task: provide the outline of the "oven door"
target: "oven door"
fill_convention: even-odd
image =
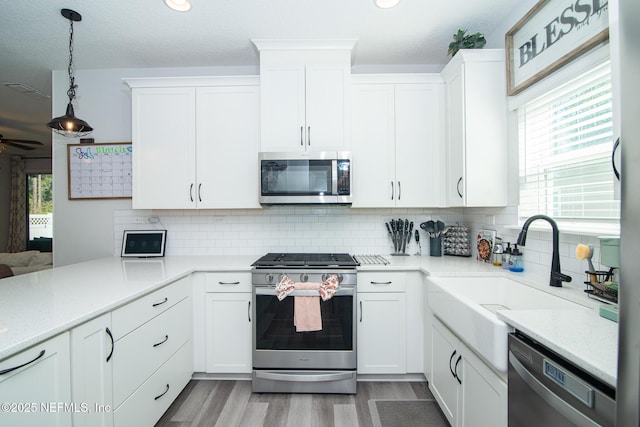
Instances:
[[[355,325],[356,290],[354,286],[345,286],[338,289],[332,298],[327,301],[321,301],[322,330],[310,332],[296,332],[294,324],[294,296],[318,296],[317,291],[294,291],[280,302],[276,296],[275,287],[267,286],[254,286],[253,295],[253,369],[293,369],[356,370],[356,338]]]

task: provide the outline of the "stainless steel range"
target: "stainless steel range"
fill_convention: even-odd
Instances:
[[[300,253],[269,253],[255,262],[252,274],[253,290],[253,369],[252,388],[254,392],[303,393],[337,393],[354,394],[356,389],[356,302],[357,262],[348,254]],[[337,288],[329,286],[333,295],[325,300],[316,288],[338,283]],[[284,282],[290,285],[285,297],[282,291]]]

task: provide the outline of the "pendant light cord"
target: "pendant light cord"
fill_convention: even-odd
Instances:
[[[68,66],[69,84],[69,88],[67,92],[68,97],[70,103],[76,96],[76,91],[77,85],[74,84],[75,78],[73,75],[73,34],[74,36],[73,20],[70,19],[70,28],[69,51],[69,61]]]

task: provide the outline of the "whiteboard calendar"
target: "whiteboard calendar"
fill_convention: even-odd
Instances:
[[[132,143],[101,143],[99,144],[68,144],[67,148],[68,162],[68,199],[99,199],[132,198]]]

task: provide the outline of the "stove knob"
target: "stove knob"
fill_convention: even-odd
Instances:
[[[338,283],[341,283],[342,282],[344,277],[343,276],[343,275],[339,273],[338,275],[337,273]]]
[[[274,274],[269,273],[265,275],[265,281],[269,284],[271,284],[272,283],[274,278],[273,275]]]
[[[284,274],[282,273],[281,272],[278,276],[277,282],[279,283],[284,277]]]
[[[323,282],[327,280],[328,280],[328,279],[330,276],[330,274],[324,273],[326,274],[322,274],[321,278]]]
[[[304,273],[303,272],[300,276],[300,281],[303,282],[307,282],[308,280],[308,275]]]

